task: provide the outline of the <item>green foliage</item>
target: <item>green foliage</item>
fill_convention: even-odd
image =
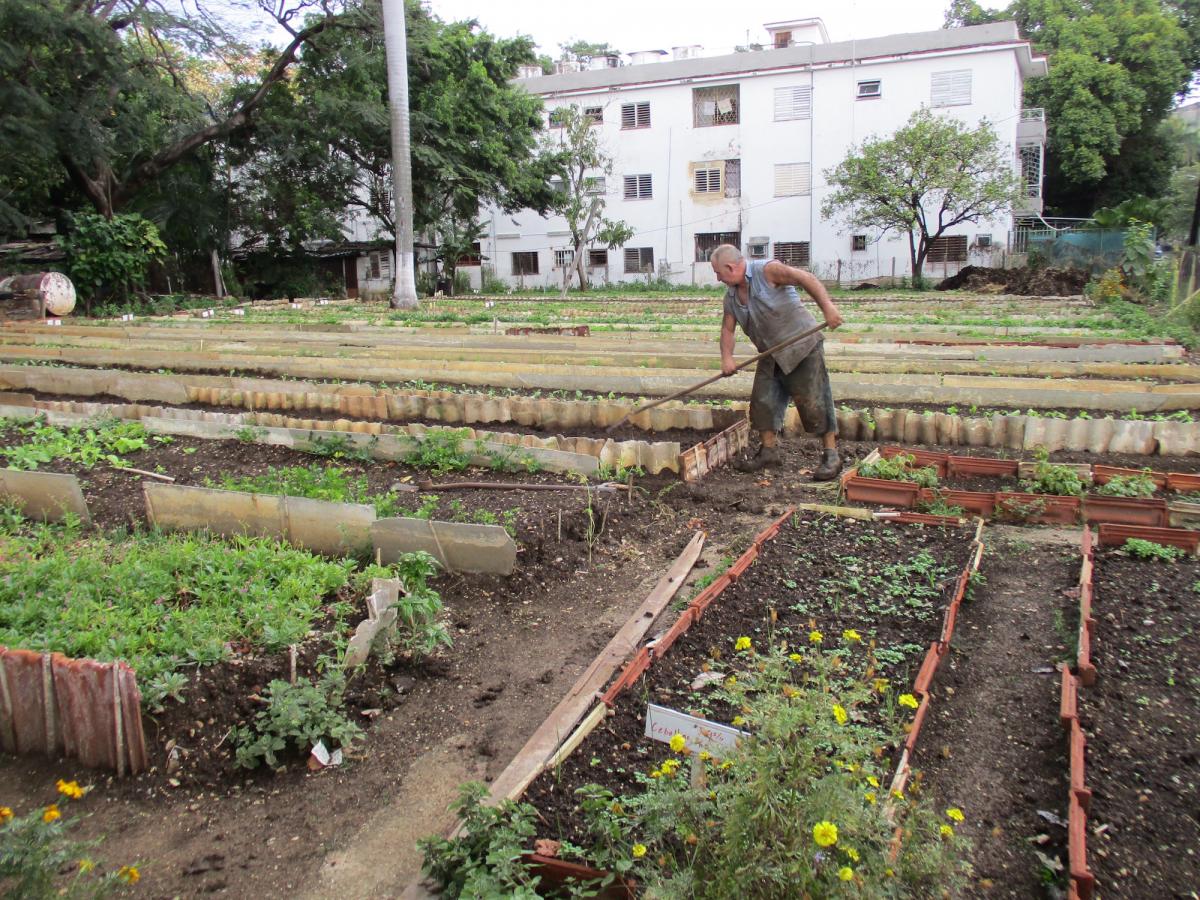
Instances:
[[[339,621],[347,612],[334,596],[346,583],[352,562],[329,562],[307,552],[264,539],[242,538],[227,540],[201,535],[135,535],[124,538],[84,537],[70,527],[18,524],[8,519],[6,532],[0,535],[0,644],[103,660],[125,660],[136,670],[147,702],[154,705],[180,686],[164,677],[185,665],[208,665],[225,658],[229,642],[241,640],[276,650],[307,634],[313,624],[332,612]]]
[[[332,502],[374,505],[377,516],[383,518],[397,515],[397,494],[393,492],[375,496],[371,493],[367,476],[361,475],[355,476],[343,467],[334,465],[313,465],[306,467],[270,467],[266,473],[256,475],[234,476],[225,473],[218,482],[206,477],[205,486],[227,490],[301,497]]]
[[[965,515],[965,511],[963,507],[950,503],[937,491],[933,500],[919,503],[918,507],[919,511],[927,514],[944,516],[961,517]]]
[[[1095,491],[1098,495],[1110,497],[1151,498],[1156,490],[1156,485],[1150,474],[1151,470],[1145,469],[1141,474],[1126,476],[1115,476]]]
[[[1085,294],[1097,302],[1122,301],[1124,294],[1124,278],[1121,268],[1114,267],[1105,271],[1099,276],[1094,276],[1085,287]]]
[[[964,223],[981,221],[1008,210],[1019,194],[1019,185],[1007,153],[990,124],[985,121],[972,130],[956,118],[939,116],[922,106],[890,138],[870,137],[835,167],[824,172],[832,190],[821,206],[821,215],[827,219],[839,217],[851,228],[885,234],[889,232],[910,235],[913,282],[919,282],[930,241]]]
[[[328,434],[312,433],[310,445],[306,448],[308,453],[325,458],[353,460],[366,462],[371,460],[371,455],[368,447],[360,447],[348,434]]]
[[[1131,557],[1142,560],[1157,560],[1165,562],[1172,562],[1184,556],[1186,552],[1177,547],[1161,544],[1148,540],[1133,538],[1128,538],[1123,547],[1124,552]]]
[[[110,218],[94,213],[78,213],[71,216],[67,236],[58,238],[59,245],[66,254],[68,272],[90,313],[93,300],[105,294],[112,294],[123,300],[127,298],[131,290],[143,288],[150,263],[163,259],[167,252],[155,225],[138,214],[115,215]]]
[[[470,429],[432,429],[425,432],[418,438],[414,449],[404,460],[413,467],[430,471],[434,476],[465,470],[470,464],[473,453],[463,444],[470,434]]]
[[[397,613],[396,626],[381,637],[382,645],[379,649],[387,663],[397,649],[416,660],[429,655],[441,646],[452,646],[452,638],[439,621],[443,606],[439,593],[428,585],[428,579],[436,575],[438,564],[434,557],[422,551],[402,554],[398,561],[383,569],[387,574],[371,572],[372,577],[398,578],[402,587],[401,595],[394,607]]]
[[[1147,0],[1015,0],[1002,10],[985,10],[973,0],[955,0],[946,18],[949,25],[1015,20],[1036,51],[1049,57],[1049,74],[1026,82],[1025,105],[1045,108],[1048,131],[1047,201],[1062,214],[1085,215],[1098,205],[1113,204],[1134,195],[1159,195],[1174,163],[1167,140],[1159,126],[1173,105],[1176,94],[1186,93],[1200,40],[1181,26],[1181,18],[1170,5]]]
[[[506,800],[497,805],[484,804],[490,790],[485,784],[469,782],[460,786],[460,797],[451,807],[456,818],[462,821],[461,832],[453,840],[437,836],[422,839],[418,844],[424,855],[422,871],[439,886],[441,894],[448,898],[479,898],[483,900],[503,900],[510,897],[531,900],[546,895],[539,891],[540,878],[529,871],[525,858],[530,852],[528,846],[536,832],[535,821],[536,812],[531,805]]]
[[[858,474],[864,477],[914,482],[925,488],[935,488],[938,483],[937,471],[935,467],[912,468],[916,458],[908,454],[901,454],[888,458],[882,458],[870,463],[866,463],[858,465]]]
[[[10,808],[4,807],[6,814],[0,821],[0,883],[4,884],[8,896],[32,900],[50,900],[54,898],[100,898],[109,896],[123,883],[134,883],[138,877],[137,869],[129,867],[106,873],[98,869],[87,853],[100,842],[96,840],[82,841],[73,839],[68,832],[78,824],[80,817],[65,814],[69,804],[87,792],[76,783],[59,780],[59,795],[54,803],[32,809],[17,817]]]
[[[1022,489],[1032,493],[1068,496],[1083,496],[1085,484],[1076,471],[1069,466],[1050,463],[1048,452],[1042,447],[1035,452],[1036,462],[1033,478],[1022,482]]]
[[[133,421],[115,420],[101,423],[94,427],[72,427],[64,429],[37,420],[30,425],[16,425],[13,430],[26,440],[0,450],[10,468],[33,470],[44,464],[57,460],[79,463],[89,469],[102,462],[118,468],[127,465],[126,455],[146,449],[150,444],[142,424]],[[158,437],[157,442],[169,442],[169,438]]]
[[[342,712],[345,683],[345,676],[338,666],[328,666],[316,684],[305,679],[293,684],[285,680],[273,679],[263,693],[266,707],[258,712],[252,724],[234,727],[231,732],[237,765],[247,768],[255,768],[264,762],[273,769],[279,766],[279,754],[290,747],[301,753],[307,752],[318,741],[325,741],[331,748],[348,746],[361,736],[361,729]]]

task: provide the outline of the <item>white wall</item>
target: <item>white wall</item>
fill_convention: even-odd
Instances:
[[[871,235],[867,251],[852,251],[850,231],[838,222],[822,222],[819,205],[828,191],[822,172],[840,163],[851,146],[872,135],[888,136],[922,104],[929,105],[933,72],[967,69],[972,70],[971,103],[937,110],[942,115],[954,116],[973,126],[986,116],[1015,160],[1015,135],[1020,112],[1021,84],[1015,50],[984,47],[850,66],[736,75],[723,79],[698,79],[688,84],[635,85],[544,99],[548,109],[569,103],[604,106],[602,142],[616,163],[606,186],[607,217],[626,220],[637,234],[626,246],[653,248],[656,269],[666,260],[672,282],[715,284],[709,264],[695,261],[695,233],[740,231],[744,250],[751,236],[770,236],[769,256],[774,256],[774,241],[810,241],[813,272],[832,280],[841,261],[843,283],[883,274],[909,274],[908,237]],[[485,209],[488,231],[481,244],[497,274],[516,288],[561,284],[562,271],[554,267],[554,249],[569,246],[565,223],[559,216],[545,219],[528,210],[513,215]],[[693,128],[692,88],[737,82],[740,86],[739,124]],[[716,200],[692,196],[689,162],[723,159],[741,160],[741,197]],[[775,88],[807,85],[813,88],[813,117],[809,120],[774,122]],[[774,168],[777,163],[811,163],[813,193],[803,196],[775,198]],[[963,225],[949,233],[967,235],[969,246],[979,234],[991,234],[993,245],[1003,249],[1011,221],[1007,214],[991,222]],[[651,128],[621,130],[621,105],[645,101],[651,104]],[[649,200],[624,200],[622,176],[645,173],[652,175],[653,197]],[[625,274],[621,248],[610,251],[608,273],[593,272],[597,281],[633,282],[646,276]],[[513,251],[537,251],[540,273],[523,277],[512,275]],[[857,82],[877,78],[882,82],[882,98],[856,100]],[[972,253],[974,263],[991,263],[991,253]],[[925,268],[928,276],[941,275],[942,264]],[[537,91],[537,78],[522,82],[529,91]]]

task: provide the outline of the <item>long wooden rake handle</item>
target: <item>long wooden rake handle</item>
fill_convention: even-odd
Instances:
[[[722,373],[706,379],[671,395],[642,405],[627,414],[614,424],[606,428],[606,432],[610,433],[636,415],[642,412],[688,395],[727,376]],[[821,323],[749,358],[735,367],[733,374],[779,351],[819,332],[827,327],[827,323]]]

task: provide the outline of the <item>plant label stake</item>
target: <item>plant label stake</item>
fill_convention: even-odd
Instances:
[[[730,726],[722,725],[648,702],[647,707],[645,736],[667,744],[677,732],[685,737],[688,749],[697,752],[703,750],[716,757],[720,757],[735,749],[740,740],[749,737],[749,733]]]

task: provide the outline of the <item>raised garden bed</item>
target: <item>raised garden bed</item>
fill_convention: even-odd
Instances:
[[[1098,548],[1086,532],[1081,578],[1081,642],[1078,679],[1063,675],[1063,718],[1070,735],[1071,795],[1070,800],[1071,872],[1075,894],[1084,900],[1094,896],[1187,896],[1200,881],[1200,862],[1191,850],[1200,845],[1200,824],[1195,817],[1197,769],[1195,723],[1200,715],[1200,687],[1193,664],[1200,650],[1200,609],[1194,601],[1200,578],[1200,562],[1176,544],[1195,546],[1192,533],[1172,534],[1170,529],[1136,529],[1103,525]]]
[[[778,536],[763,535],[741,559],[696,597],[673,626],[634,658],[603,698],[612,709],[568,756],[559,759],[532,784],[525,796],[538,810],[540,849],[589,845],[592,840],[576,790],[586,784],[597,784],[616,797],[636,796],[645,789],[648,769],[662,772],[679,751],[646,737],[646,700],[735,728],[752,728],[726,690],[740,675],[753,678],[755,659],[767,659],[772,646],[784,641],[793,650],[823,658],[821,646],[842,648],[833,654],[842,679],[870,684],[849,710],[834,710],[857,728],[886,730],[897,714],[909,718],[908,701],[916,711],[909,734],[882,740],[871,760],[858,763],[876,786],[893,776],[893,755],[912,743],[927,710],[929,685],[944,645],[952,633],[955,613],[981,546],[973,540],[975,529],[909,527],[807,514],[778,524]],[[799,652],[790,664],[803,668]],[[869,799],[885,800],[885,788]]]

